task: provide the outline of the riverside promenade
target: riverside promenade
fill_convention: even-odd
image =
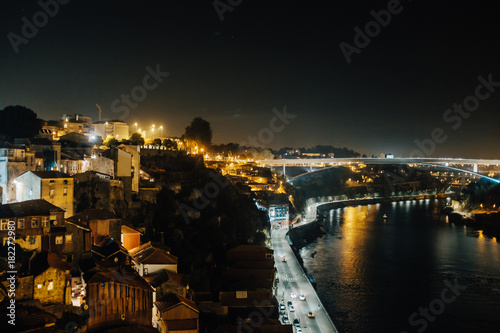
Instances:
[[[277,230],[273,230],[271,238],[277,272],[277,277],[279,281],[276,293],[276,297],[279,303],[285,304],[285,316],[289,317],[289,322],[293,324],[294,319],[299,319],[301,331],[311,333],[315,332],[334,333],[338,332],[336,328],[320,300],[314,288],[310,282],[293,252],[285,236],[288,230],[288,226],[284,226]],[[313,318],[308,316],[309,311],[313,313]],[[292,302],[293,308],[288,305],[289,300]],[[300,299],[301,295],[305,296],[305,300]],[[281,315],[279,320],[283,320],[283,315]],[[295,333],[297,328],[294,328]]]

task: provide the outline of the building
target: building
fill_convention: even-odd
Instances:
[[[30,149],[38,153],[42,156],[43,160],[43,170],[51,171],[55,171],[59,170],[61,159],[61,143],[47,139],[41,138],[32,140]]]
[[[170,293],[155,302],[155,305],[157,310],[153,318],[153,326],[158,328],[159,332],[164,333],[168,332],[197,333],[199,332],[199,311],[194,302],[174,293]]]
[[[172,255],[163,247],[160,244],[149,242],[129,251],[135,268],[141,276],[145,276],[165,270],[177,273],[177,268],[178,258]]]
[[[137,192],[139,191],[140,169],[141,171],[140,156],[140,146],[129,145],[125,145],[121,144],[116,148],[123,150],[131,155],[131,162],[132,192]]]
[[[9,225],[15,225],[16,241],[22,248],[29,251],[34,250],[39,252],[44,251],[52,251],[63,254],[67,240],[64,230],[58,229],[64,226],[64,210],[42,199],[38,199],[9,204],[0,205],[0,236],[4,245],[8,240],[8,229]]]
[[[30,262],[30,270],[34,277],[34,291],[33,295],[34,299],[40,300],[42,304],[62,304],[71,305],[71,276],[70,272],[71,266],[65,262],[56,254],[52,252],[42,252],[40,253],[36,253]]]
[[[114,239],[119,240],[121,239],[121,229],[122,221],[115,215],[109,211],[102,209],[88,209],[66,219],[68,221],[81,224],[91,229],[91,241],[93,245],[98,245],[109,236]]]
[[[18,202],[36,199],[43,199],[54,205],[63,209],[66,217],[73,216],[74,208],[74,180],[69,175],[56,171],[29,171],[22,174],[16,178],[16,198]]]
[[[124,139],[128,139],[130,135],[129,134],[129,126],[125,122],[119,121],[101,121],[93,124],[94,131],[94,135],[99,136],[104,140],[110,136],[115,138],[118,140]]]
[[[253,312],[263,313],[267,313],[269,318],[278,319],[279,315],[278,310],[278,304],[273,294],[275,283],[274,251],[265,247],[250,245],[241,245],[226,251],[226,261],[229,266],[223,273],[222,289],[220,292],[219,298],[228,316],[229,322],[234,322],[239,318],[250,318]]]
[[[89,308],[89,313],[88,330],[98,330],[108,327],[112,327],[128,325],[144,325],[151,326],[152,320],[152,290],[148,283],[132,269],[123,268],[121,269],[105,269],[95,272],[88,272],[86,287],[87,300],[87,304]]]
[[[14,202],[16,199],[16,186],[14,181],[17,177],[25,172],[38,170],[42,168],[40,161],[36,162],[35,152],[21,146],[11,144],[6,142],[0,150],[0,179],[1,203],[5,203]]]
[[[130,250],[139,246],[140,246],[140,239],[141,233],[138,231],[132,228],[122,224],[121,229],[121,242],[126,249]]]

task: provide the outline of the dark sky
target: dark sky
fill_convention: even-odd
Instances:
[[[354,45],[355,27],[365,30],[365,25],[374,19],[371,12],[386,9],[392,1],[241,1],[220,20],[212,1],[73,0],[59,6],[58,13],[44,22],[37,1],[11,0],[0,4],[0,108],[17,104],[29,107],[44,119],[58,118],[63,114],[80,113],[98,119],[97,103],[102,106],[104,119],[124,118],[129,123],[139,122],[140,128],[164,125],[164,134],[180,136],[193,117],[201,116],[212,124],[215,143],[248,141],[248,136],[254,136],[259,146],[275,148],[284,146],[307,147],[322,144],[351,148],[368,155],[391,152],[398,156],[407,156],[418,147],[414,140],[428,140],[435,128],[441,128],[446,136],[429,156],[499,158],[500,86],[465,119],[457,114],[449,114],[448,123],[443,118],[446,110],[475,94],[479,75],[500,82],[500,37],[499,11],[494,1],[401,1],[398,14],[391,14],[391,21],[370,39],[369,44],[347,62],[339,46],[342,41]],[[129,112],[118,111],[121,95],[140,91],[147,66],[154,68],[170,74]],[[41,21],[37,34],[19,45],[17,54],[9,38],[11,32],[22,37],[23,17],[32,23],[34,14]],[[297,116],[282,128],[280,121],[274,123],[276,131],[269,130],[274,108],[282,111],[285,104],[288,113]]]

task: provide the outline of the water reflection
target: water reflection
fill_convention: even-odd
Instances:
[[[451,306],[425,332],[496,332],[483,324],[496,317],[500,306],[500,252],[497,239],[488,237],[481,231],[447,222],[445,216],[439,214],[442,205],[438,200],[421,200],[341,208],[329,211],[325,221],[325,229],[328,234],[300,251],[306,268],[315,275],[318,285],[318,293],[341,332],[384,332],[417,331],[408,324],[408,317],[421,306],[429,304],[443,288],[443,281],[457,279],[468,286],[466,293]],[[319,253],[312,259],[309,254],[315,251]],[[388,214],[388,219],[384,222],[383,214]]]

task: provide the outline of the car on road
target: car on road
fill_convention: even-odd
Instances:
[[[280,310],[285,310],[286,308],[284,303],[281,303],[280,306]]]
[[[302,333],[302,331],[300,327],[301,326],[297,327],[296,328],[296,333]]]
[[[288,324],[289,323],[289,319],[288,316],[284,315],[286,316],[283,316],[282,321],[284,324]]]
[[[295,293],[292,292],[291,294],[291,298],[296,298],[297,297]]]
[[[290,305],[289,310],[290,312],[294,312],[295,310],[293,305]]]
[[[300,300],[302,301],[306,300],[306,298],[302,293],[299,297]]]
[[[313,312],[308,312],[307,316],[310,318],[315,318],[315,316]]]
[[[282,257],[282,262],[286,262],[286,258],[284,257]]]
[[[292,301],[288,301],[287,304],[289,306],[291,306],[293,304]]]
[[[296,327],[300,327],[300,318],[294,318],[293,323]]]

